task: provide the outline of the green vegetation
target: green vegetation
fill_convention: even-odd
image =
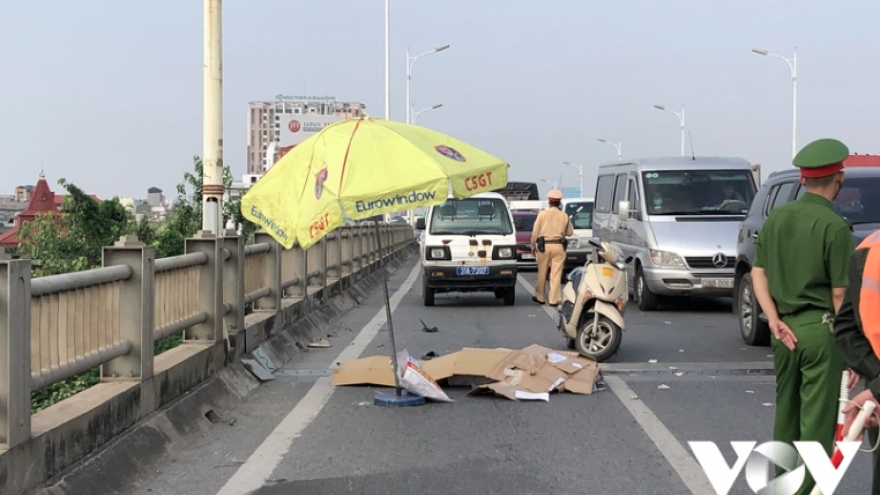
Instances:
[[[184,181],[177,186],[178,197],[170,217],[163,225],[154,224],[145,215],[137,222],[116,197],[98,203],[78,187],[61,179],[58,183],[68,191],[60,214],[40,214],[34,221],[21,226],[20,235],[19,257],[33,260],[32,276],[37,277],[85,270],[100,267],[102,262],[102,248],[113,244],[122,235],[136,235],[145,244],[154,246],[157,258],[184,254],[185,240],[201,229],[202,221],[201,214],[203,165],[197,155],[194,159],[194,171],[184,173]],[[83,374],[32,392],[31,412],[37,412],[100,382],[100,370],[96,367]],[[242,217],[240,201],[236,200],[224,206],[224,222],[231,218],[250,242],[257,226]],[[176,334],[154,342],[154,353],[159,354],[182,344],[182,334]],[[224,184],[227,189],[232,185],[232,176],[229,167],[224,167]],[[187,193],[188,188],[192,191],[190,200]]]

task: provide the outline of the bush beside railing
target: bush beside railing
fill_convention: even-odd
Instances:
[[[103,251],[103,268],[30,279],[30,260],[0,261],[0,443],[9,449],[30,439],[30,393],[100,366],[102,380],[127,379],[143,380],[152,377],[155,342],[173,335],[181,335],[184,342],[217,341],[244,330],[245,308],[252,303],[255,311],[279,311],[283,297],[305,297],[367,267],[412,244],[414,232],[407,225],[380,225],[381,251],[377,242],[377,228],[373,223],[338,228],[307,251],[295,246],[287,251],[265,232],[256,233],[254,243],[246,246],[242,238],[234,235],[219,238],[201,233],[186,242],[186,254],[154,260],[154,249],[139,242],[136,237],[125,237]]]

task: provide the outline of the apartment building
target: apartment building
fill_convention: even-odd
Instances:
[[[335,97],[321,97],[277,95],[275,101],[262,101],[250,102],[248,110],[247,165],[247,175],[261,175],[288,151],[301,142],[330,124],[343,119],[362,116],[365,112],[365,105],[357,102],[338,102]]]

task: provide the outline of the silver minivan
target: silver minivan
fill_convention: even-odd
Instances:
[[[642,311],[655,310],[661,296],[732,296],[738,227],[744,218],[757,189],[755,175],[761,169],[740,158],[708,157],[675,157],[671,158],[655,158],[607,164],[599,167],[595,200],[593,229],[594,235],[617,245],[634,260],[628,267],[634,299]]]

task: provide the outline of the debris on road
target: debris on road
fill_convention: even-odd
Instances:
[[[682,372],[677,372],[673,374],[676,375],[674,376],[680,377],[684,375],[684,373]]]
[[[658,362],[657,359],[650,359],[648,362],[653,364]]]
[[[427,374],[421,364],[409,355],[408,350],[404,350],[398,353],[397,358],[399,369],[401,387],[410,393],[428,399],[444,402],[453,402],[431,376]]]
[[[329,341],[325,339],[321,339],[321,340],[308,344],[308,347],[313,348],[328,348],[332,347],[332,345]]]
[[[432,351],[431,351],[421,356],[421,359],[426,360],[430,360],[437,357],[441,357],[436,352]]]
[[[662,384],[658,386],[659,391],[660,390],[669,390],[670,387],[665,384]]]
[[[535,344],[520,350],[479,348],[466,348],[444,356],[434,357],[421,365],[410,357],[408,361],[397,359],[402,369],[405,362],[411,362],[429,379],[435,383],[444,381],[450,386],[469,386],[473,389],[467,395],[490,394],[499,395],[514,401],[527,400],[549,401],[549,394],[555,391],[589,395],[596,391],[600,373],[597,362],[572,351],[558,351]],[[394,377],[388,356],[372,356],[342,363],[336,369],[331,383],[335,386],[348,385],[363,385],[394,386]]]
[[[425,322],[420,319],[419,320],[422,324],[423,327],[422,330],[428,333],[435,333],[439,331],[438,327],[434,326],[435,327],[428,327],[425,323]]]

